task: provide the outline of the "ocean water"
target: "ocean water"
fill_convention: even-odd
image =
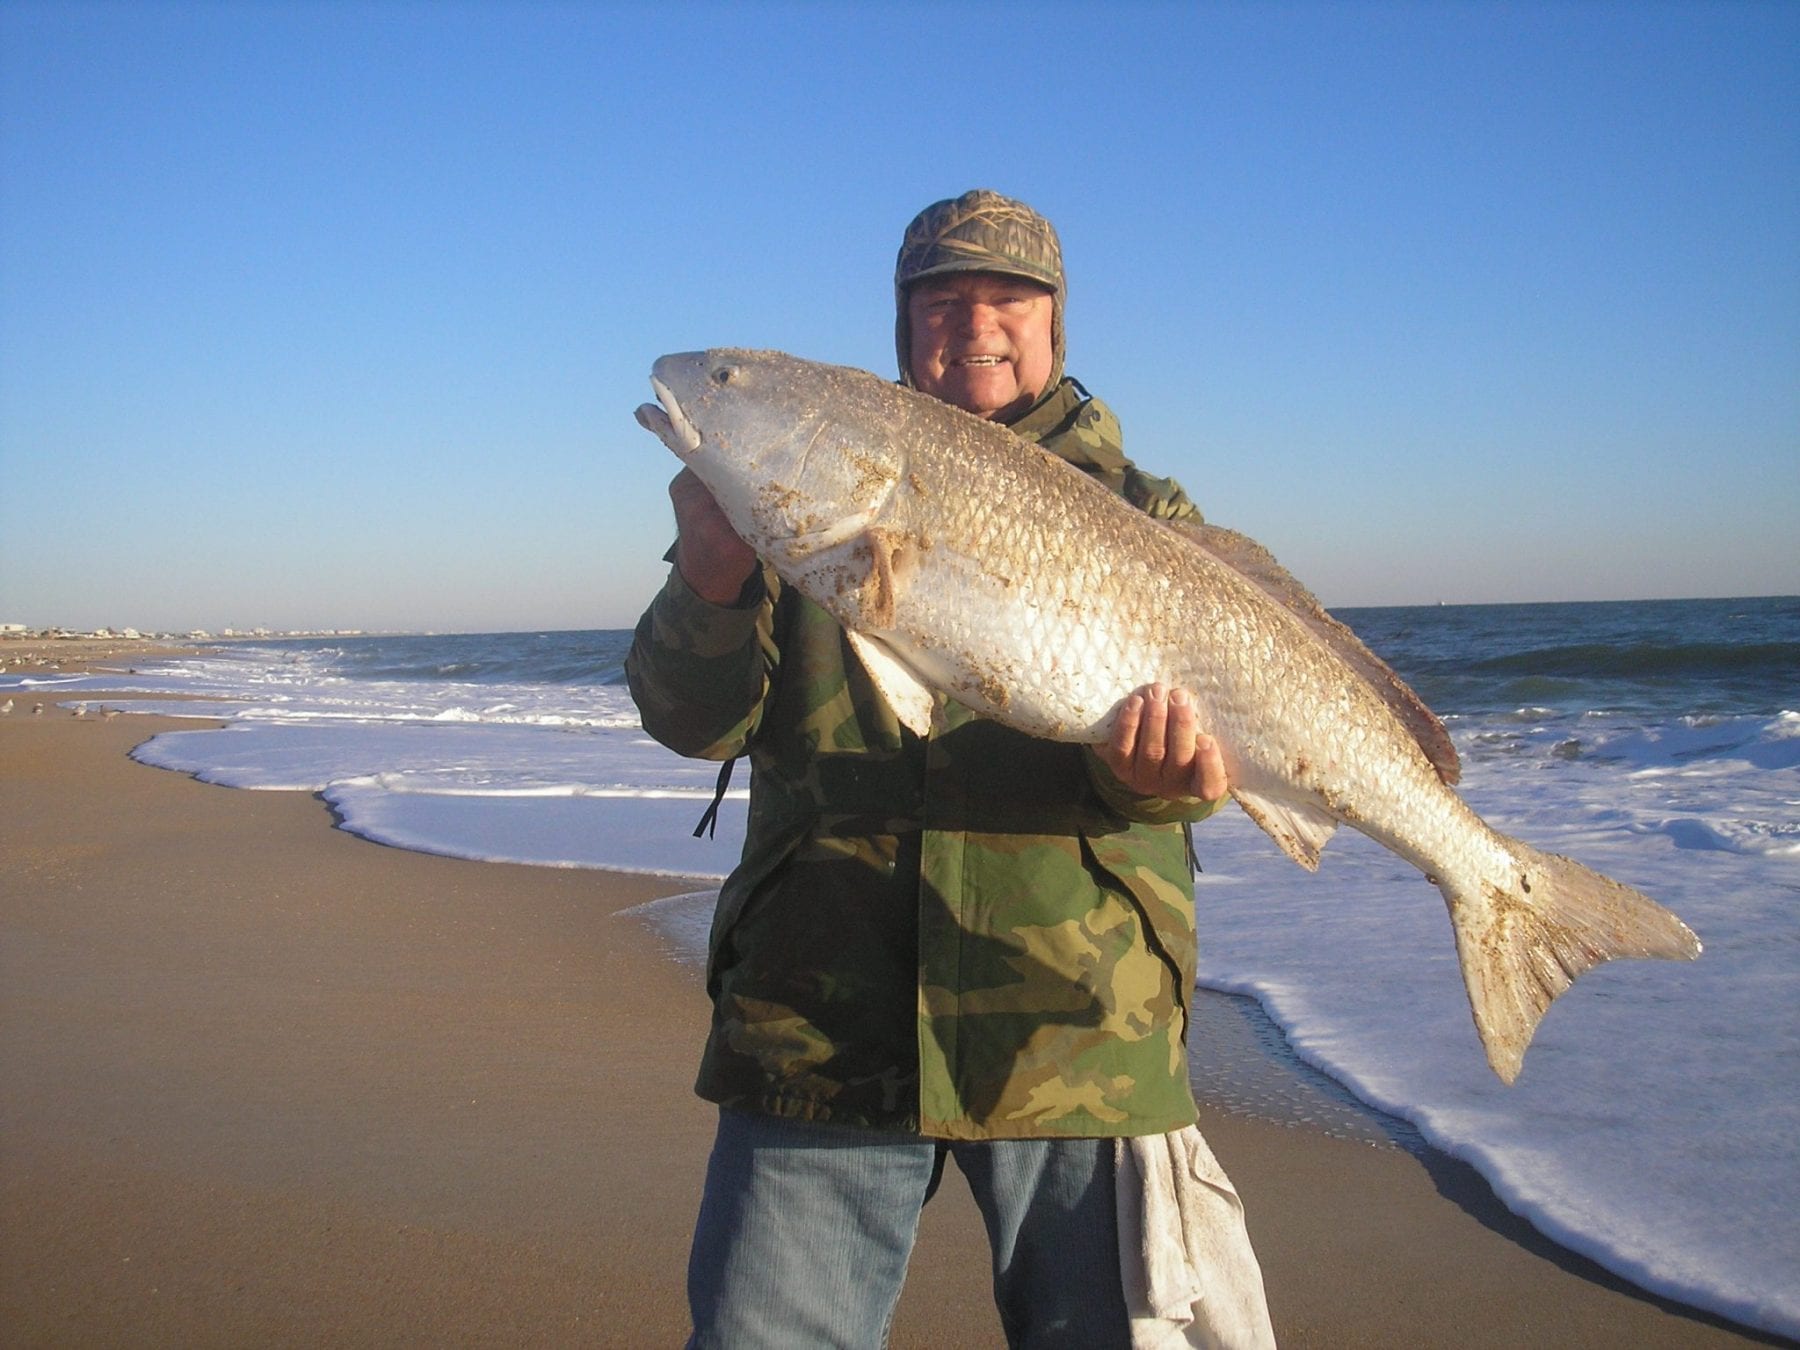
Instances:
[[[1463,796],[1496,827],[1636,885],[1683,916],[1707,944],[1698,963],[1615,962],[1588,974],[1548,1012],[1514,1087],[1488,1072],[1470,1019],[1441,899],[1416,871],[1350,830],[1338,831],[1316,876],[1294,867],[1238,812],[1225,812],[1197,830],[1203,987],[1255,1000],[1303,1062],[1482,1172],[1505,1202],[1551,1237],[1643,1287],[1760,1328],[1800,1337],[1800,598],[1347,610],[1340,615],[1445,718],[1464,761]],[[743,774],[711,839],[691,833],[712,792],[717,767],[678,759],[644,737],[621,678],[628,633],[593,632],[244,642],[135,674],[142,697],[89,699],[85,691],[119,687],[118,676],[31,680],[42,698],[226,721],[224,728],[163,733],[137,750],[139,760],[232,787],[320,792],[348,830],[391,845],[465,857],[691,875],[697,886],[647,914],[689,956],[703,940],[712,882],[728,872],[742,839]],[[1196,1087],[1235,1102],[1235,1085],[1202,1077]]]

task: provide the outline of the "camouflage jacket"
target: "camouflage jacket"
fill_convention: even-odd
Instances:
[[[1206,815],[1204,804],[1146,798],[1127,791],[1089,748],[1032,739],[951,703],[927,739],[906,731],[874,689],[833,618],[763,569],[732,607],[708,604],[674,572],[639,623],[626,671],[647,732],[682,755],[719,759],[746,752],[752,769],[748,833],[741,861],[723,886],[712,930],[707,979],[715,1010],[696,1091],[723,1105],[786,1116],[960,1138],[1135,1135],[1167,1132],[1195,1119],[1186,1069],[1187,1000],[1196,964],[1193,896],[1184,823]],[[1156,516],[1198,515],[1178,486],[1141,473],[1124,458],[1114,415],[1067,380],[1012,428],[1069,459]]]

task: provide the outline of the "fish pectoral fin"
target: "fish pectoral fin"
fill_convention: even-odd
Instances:
[[[903,533],[880,526],[870,526],[855,540],[850,554],[864,565],[863,580],[857,596],[864,621],[877,628],[890,628],[895,624],[898,608],[917,570],[918,550],[911,539]]]
[[[873,684],[895,713],[901,723],[921,737],[929,735],[936,704],[936,696],[931,688],[921,682],[907,665],[877,638],[852,630],[846,630],[851,647],[867,671]]]
[[[1234,788],[1231,794],[1248,816],[1294,861],[1309,871],[1317,871],[1322,850],[1335,831],[1338,821],[1322,809],[1308,802],[1282,802]]]

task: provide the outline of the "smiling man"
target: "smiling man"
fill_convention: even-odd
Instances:
[[[1194,1121],[1184,1050],[1196,944],[1186,825],[1209,814],[1228,787],[1217,746],[1198,729],[1184,691],[1150,687],[1126,700],[1112,744],[1091,748],[1033,739],[948,703],[923,738],[904,728],[874,688],[835,620],[759,563],[690,471],[671,484],[678,534],[670,577],[640,623],[626,671],[647,732],[682,754],[751,760],[750,820],[743,857],[721,890],[706,978],[715,1010],[696,1090],[722,1108],[688,1271],[696,1347],[873,1347],[884,1344],[923,1206],[954,1159],[988,1222],[1000,1319],[1013,1346],[1125,1347],[1131,1342],[1115,1212],[1114,1141],[1171,1132]],[[1065,374],[1061,246],[1049,222],[1025,204],[986,190],[928,206],[907,228],[896,268],[896,341],[902,382],[1035,441],[1157,517],[1197,515],[1178,486],[1139,472],[1122,454],[1117,419]]]
[[[1026,412],[1050,384],[1054,347],[1052,334],[1055,294],[1051,288],[1026,279],[984,272],[965,272],[931,277],[913,284],[905,302],[912,334],[908,374],[917,389],[985,418],[1005,422]]]

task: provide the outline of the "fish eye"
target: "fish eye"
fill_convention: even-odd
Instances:
[[[722,386],[731,383],[738,373],[735,367],[723,364],[715,369],[712,375],[713,382]]]

